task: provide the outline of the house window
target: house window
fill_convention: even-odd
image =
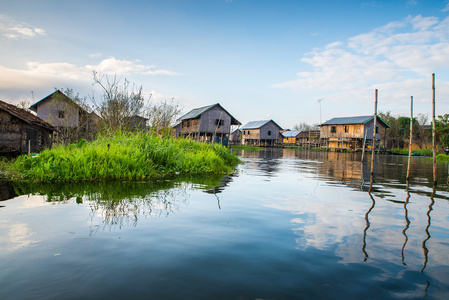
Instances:
[[[58,112],[58,116],[61,120],[62,119],[65,117],[65,111],[61,110],[59,111]]]
[[[224,125],[224,120],[218,119],[215,120],[215,125],[220,126]]]
[[[376,126],[376,134],[380,133],[379,132],[379,127]]]
[[[243,135],[246,135],[246,131],[243,131]]]
[[[331,126],[331,133],[336,133],[336,126]]]
[[[354,128],[354,132],[356,133],[360,133],[360,127],[361,129],[360,125],[356,125]]]
[[[271,133],[273,132],[269,131],[268,132],[268,136],[271,136]]]
[[[344,132],[347,133],[349,132],[349,126],[344,126]]]

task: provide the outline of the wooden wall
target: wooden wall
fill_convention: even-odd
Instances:
[[[230,134],[231,116],[218,106],[215,106],[202,114],[200,124],[200,133],[211,133]],[[218,126],[216,122],[218,120],[222,120],[222,125]]]
[[[62,99],[50,99],[38,105],[37,110],[37,116],[47,122],[54,126],[59,127],[75,127],[79,126],[80,122],[80,116],[79,107],[74,104],[69,102]],[[64,111],[64,118],[59,118],[59,111]]]
[[[38,152],[45,148],[49,148],[52,144],[51,131],[43,127],[38,126],[26,123],[5,111],[0,111],[0,153],[27,153],[30,146],[30,152]]]

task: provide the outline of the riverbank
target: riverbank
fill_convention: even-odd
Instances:
[[[63,182],[109,180],[143,180],[171,174],[225,174],[232,173],[235,167],[240,161],[237,157],[226,148],[217,144],[210,145],[185,139],[163,137],[142,133],[117,133],[112,136],[101,136],[91,142],[82,141],[77,144],[72,144],[65,146],[58,146],[30,156],[24,155],[9,161],[1,160],[2,178],[9,180],[15,180],[35,182]]]

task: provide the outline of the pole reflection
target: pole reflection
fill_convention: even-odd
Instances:
[[[408,237],[406,233],[406,232],[409,228],[411,223],[408,217],[408,211],[407,206],[409,202],[410,197],[409,186],[409,181],[407,178],[406,190],[407,196],[404,204],[404,208],[405,224],[406,224],[404,229],[402,231],[402,235],[403,233],[405,239],[402,247],[401,252],[402,262],[404,266],[406,265],[405,261],[405,257],[404,252],[406,245],[408,241]]]
[[[430,198],[431,202],[428,208],[429,208],[426,214],[427,216],[427,225],[425,230],[426,234],[426,238],[422,243],[424,258],[423,268],[421,269],[421,273],[424,273],[425,268],[426,269],[429,258],[429,249],[428,249],[426,244],[429,239],[430,241],[431,236],[429,230],[429,229],[431,225],[431,218],[430,214],[433,209],[433,205],[435,204],[434,198],[436,190],[436,184],[434,184],[432,194]]]

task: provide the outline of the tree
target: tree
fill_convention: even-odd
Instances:
[[[115,76],[111,78],[107,75],[103,75],[93,70],[94,83],[100,86],[103,93],[99,102],[92,95],[92,101],[96,109],[100,116],[103,129],[110,132],[114,132],[120,130],[125,130],[132,127],[131,120],[132,117],[140,115],[144,107],[144,99],[142,91],[142,86],[138,87],[134,85],[130,86],[130,82],[125,78],[122,86],[119,79]]]
[[[449,114],[445,114],[443,115],[439,115],[435,121],[436,134],[436,138],[439,143],[440,147],[445,147],[449,146]]]
[[[178,104],[174,102],[174,98],[168,104],[166,100],[160,103],[151,105],[149,107],[147,110],[146,116],[149,120],[149,125],[152,130],[156,133],[164,135],[170,135],[172,132],[172,124],[173,126],[177,116],[180,114],[181,110]]]
[[[304,130],[308,131],[309,130],[316,130],[317,126],[315,125],[311,125],[305,122],[301,122],[298,124],[294,125],[293,129],[296,130]]]

